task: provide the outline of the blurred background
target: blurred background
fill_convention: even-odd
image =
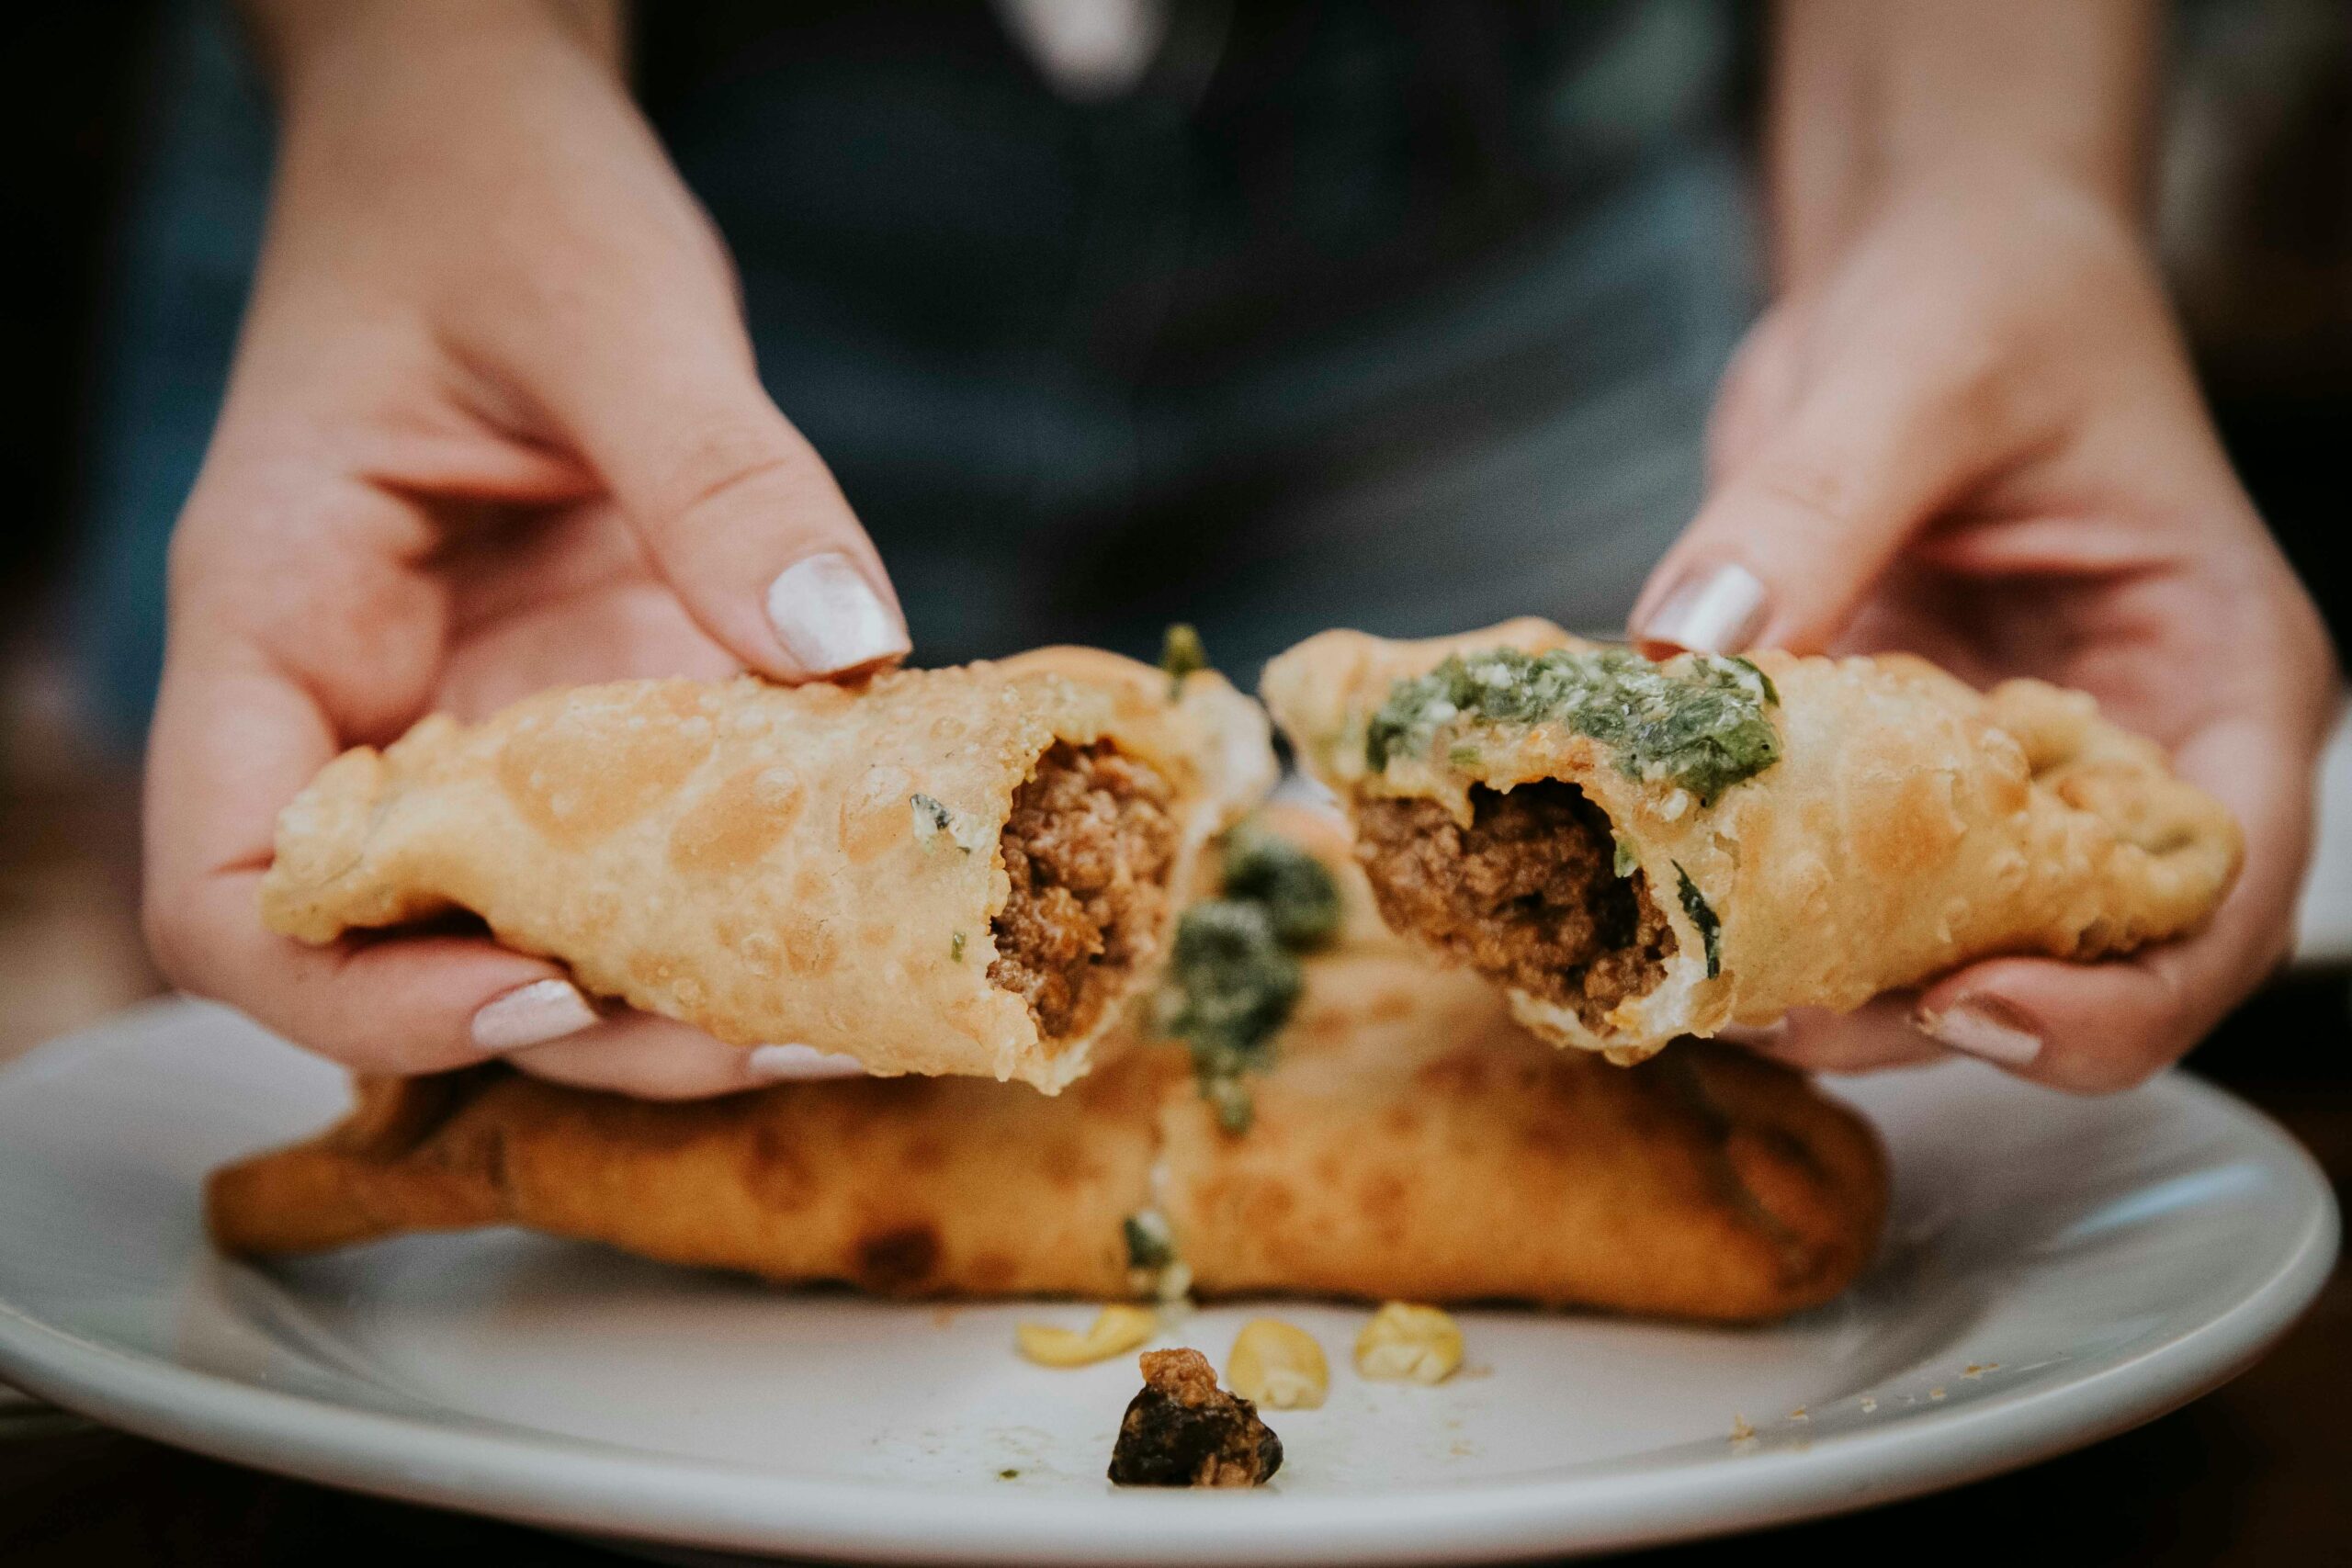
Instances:
[[[200,457],[262,220],[267,110],[218,7],[187,0],[10,6],[0,31],[0,220],[17,274],[0,299],[0,461],[17,520],[0,531],[0,1060],[158,990],[136,930],[139,739],[161,651],[161,548]],[[2201,0],[2175,7],[2160,186],[2160,243],[2219,423],[2247,487],[2322,604],[2342,658],[2352,626],[2343,454],[2352,446],[2352,8],[2333,0]],[[1388,446],[1544,396],[1544,365],[1658,367],[1651,393],[1695,415],[1756,296],[1746,264],[1704,215],[1736,210],[1754,64],[1751,28],[1684,25],[1723,8],[1695,1],[1610,12],[1616,33],[1577,41],[1619,63],[1607,102],[1555,106],[1591,131],[1638,120],[1643,137],[1724,150],[1685,185],[1629,183],[1622,244],[1598,274],[1576,258],[1580,324],[1527,352],[1442,366],[1365,420],[1351,413],[1270,457],[1240,448],[1191,487],[1144,498],[1170,520],[1148,558],[1125,547],[1058,555],[1046,607],[1131,602],[1134,625],[1048,620],[1056,631],[1124,644],[1176,613],[1211,622],[1212,644],[1258,654],[1314,623],[1218,625],[1217,572],[1248,563],[1250,540],[1216,525],[1238,498],[1300,492],[1306,537],[1334,494],[1354,506],[1417,508],[1443,544],[1452,491],[1385,469]],[[2167,1536],[2187,1495],[2220,1487],[2246,1530],[2304,1531],[2325,1506],[2352,1542],[2336,1486],[2343,1451],[2300,1445],[2296,1434],[2337,1425],[2352,1306],[2340,1280],[2285,1350],[2230,1392],[2130,1439],[2127,1460],[2070,1459],[1997,1506],[2047,1540],[2084,1487],[2120,1488],[2146,1503],[2143,1561],[2215,1561]],[[989,504],[1054,510],[1081,537],[1107,462],[1069,372],[1112,360],[1138,382],[1164,369],[1133,344],[1177,332],[1189,364],[1355,303],[1386,274],[1370,264],[1352,286],[1251,255],[1250,275],[1277,284],[1244,299],[1186,275],[1148,290],[1133,343],[1114,331],[1046,367],[996,341],[962,344],[986,400],[1019,403],[1018,423],[972,427],[1023,452]],[[2340,1181],[2352,1168],[2352,1014],[2346,1011],[2352,927],[2339,921],[2190,1061],[2294,1126]],[[1510,481],[1547,507],[1600,509],[1632,519],[1623,554],[1554,589],[1536,579],[1522,607],[1589,626],[1607,618],[1695,499],[1696,450],[1628,451],[1622,431],[1596,427],[1562,437]],[[1366,4],[1267,7],[1228,39],[1217,79],[1178,83],[1189,110],[1238,144],[1260,133],[1227,79],[1255,62],[1330,61],[1334,91],[1446,32],[1450,6]],[[747,128],[678,86],[758,27],[760,7],[712,5],[689,36],[644,6],[637,49],[644,96],[689,175],[727,228],[735,172],[709,146]],[[1001,650],[1019,626],[986,617],[986,513],[883,546],[914,597],[944,606],[915,630],[930,661]],[[887,387],[813,437],[862,511],[922,514],[929,499],[903,454],[857,445]],[[1593,281],[1671,269],[1712,308],[1684,311],[1663,342],[1607,336],[1622,299]],[[933,67],[967,85],[1012,59],[993,13],[962,6]],[[1148,127],[1101,130],[1083,103],[1059,107],[1099,164],[1124,178],[1160,178]],[[1209,190],[1200,211],[1278,200],[1309,224],[1344,148],[1269,189]],[[1487,130],[1458,93],[1419,106],[1457,158],[1476,162]],[[1435,250],[1510,206],[1509,189],[1421,232]],[[2336,847],[2347,852],[2352,770],[2338,749]],[[960,301],[1021,328],[1018,291]],[[1154,253],[1113,224],[1114,271]],[[778,401],[807,424],[786,366]],[[198,1481],[182,1477],[173,1507],[197,1508]],[[2111,1536],[2074,1561],[2120,1561]],[[1442,323],[1415,322],[1399,341],[1442,336]],[[957,453],[966,474],[1003,453]],[[1413,211],[1409,176],[1391,210]],[[2301,1557],[2283,1533],[2273,1562]]]

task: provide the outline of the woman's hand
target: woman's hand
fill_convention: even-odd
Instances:
[[[147,806],[147,930],[162,967],[183,988],[232,1002],[277,1031],[363,1071],[417,1074],[500,1055],[542,1075],[653,1095],[699,1094],[840,1067],[791,1045],[746,1054],[662,1019],[597,1013],[555,966],[468,935],[414,935],[309,948],[264,931],[254,904],[277,810],[342,747],[388,741],[434,708],[471,717],[548,684],[666,673],[717,677],[744,668],[791,682],[895,661],[910,644],[877,557],[821,462],[761,390],[725,250],[628,100],[592,15],[527,0],[356,0],[263,10],[257,20],[282,82],[284,133],[264,258],[221,419],[172,546],[168,659],[151,747]]]
[[[2311,834],[2313,765],[2335,704],[2333,662],[2317,615],[2235,480],[2212,431],[2152,265],[2126,216],[2070,181],[1978,166],[1891,198],[1755,328],[1724,378],[1711,434],[1712,494],[1635,608],[1635,635],[1652,645],[1723,649],[1758,644],[1811,652],[1911,649],[1979,684],[2027,673],[2093,692],[2108,715],[2166,745],[2180,771],[2230,806],[2247,837],[2244,874],[2209,928],[2191,938],[2098,965],[2009,957],[1970,965],[1916,996],[1886,998],[1849,1017],[1800,1013],[1761,1045],[1804,1066],[1849,1069],[1923,1059],[1952,1047],[2063,1089],[2102,1091],[2134,1084],[2183,1055],[2283,959]]]

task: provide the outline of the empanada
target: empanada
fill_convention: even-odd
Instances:
[[[1795,1006],[1844,1010],[1966,962],[2005,953],[2092,960],[2191,931],[2209,917],[2233,882],[2242,852],[2238,828],[2219,802],[2172,775],[2158,747],[2100,719],[2089,696],[2022,679],[1981,694],[1918,658],[1679,657],[1659,664],[1525,618],[1452,637],[1400,643],[1345,630],[1320,634],[1270,663],[1261,692],[1308,770],[1345,803],[1384,914],[1400,930],[1507,987],[1518,1017],[1547,1038],[1638,1060],[1676,1036],[1770,1022]]]
[[[588,991],[692,1023],[731,1043],[795,1043],[855,1056],[875,1073],[984,1074],[1054,1090],[1085,1070],[1091,1043],[1159,970],[1190,860],[1272,784],[1273,764],[1262,712],[1210,671],[1182,679],[1105,652],[1053,648],[993,664],[882,674],[861,687],[644,680],[544,693],[471,727],[432,716],[383,751],[360,747],[332,762],[280,816],[275,863],[261,884],[261,914],[270,929],[315,943],[459,908],[480,915],[503,944],[561,961]]]
[[[1338,828],[1288,814],[1283,822],[1341,871],[1346,913],[1337,942],[1306,960],[1306,992],[1252,1092],[1255,1113],[1240,1134],[1223,1126],[1180,1045],[1133,1043],[1058,1097],[966,1078],[853,1080],[778,1087],[698,1104],[651,1104],[544,1083],[495,1066],[424,1079],[363,1083],[354,1116],[318,1139],[219,1171],[209,1188],[209,1223],[220,1247],[247,1255],[305,1253],[404,1232],[514,1223],[673,1262],[741,1269],[779,1281],[844,1280],[880,1293],[954,1296],[1149,1294],[1180,1268],[1205,1296],[1273,1292],[1441,1302],[1511,1299],[1717,1320],[1766,1318],[1828,1300],[1871,1256],[1886,1201],[1885,1163],[1869,1126],[1784,1068],[1702,1042],[1631,1072],[1547,1046],[1514,1026],[1496,992],[1471,975],[1439,971],[1378,925]]]

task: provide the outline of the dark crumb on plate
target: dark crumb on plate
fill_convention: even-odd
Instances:
[[[1022,1472],[1016,1468],[1005,1468],[999,1471],[998,1479],[1010,1481],[1019,1478]]]
[[[1240,1487],[1262,1484],[1279,1470],[1283,1456],[1280,1439],[1260,1418],[1252,1402],[1217,1388],[1214,1368],[1197,1349],[1147,1351],[1139,1359],[1145,1384],[1125,1414],[1107,1474],[1118,1485]]]

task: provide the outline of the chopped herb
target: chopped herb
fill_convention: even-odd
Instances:
[[[1678,863],[1673,863],[1679,877],[1678,896],[1682,908],[1701,933],[1707,960],[1707,978],[1714,978],[1720,974],[1720,920],[1684,868]]]
[[[1324,865],[1311,854],[1253,821],[1244,821],[1227,833],[1223,852],[1223,892],[1227,898],[1251,901],[1263,907],[1278,941],[1293,950],[1309,950],[1329,940],[1339,927],[1342,910],[1338,885]]]
[[[1612,834],[1613,854],[1612,870],[1615,876],[1621,879],[1631,877],[1638,869],[1638,860],[1632,840],[1622,834]]]
[[[1254,1120],[1254,1103],[1244,1078],[1271,1066],[1272,1042],[1291,1015],[1305,981],[1297,955],[1329,941],[1340,926],[1343,908],[1336,881],[1317,858],[1252,820],[1228,830],[1223,844],[1221,896],[1194,904],[1180,919],[1166,981],[1157,998],[1156,1022],[1167,1035],[1185,1041],[1193,1055],[1198,1089],[1227,1133],[1245,1133]]]
[[[1769,677],[1748,660],[1699,653],[1659,663],[1623,649],[1558,649],[1539,655],[1501,649],[1447,660],[1425,675],[1398,680],[1366,729],[1366,761],[1374,771],[1385,771],[1392,756],[1426,754],[1440,730],[1457,718],[1497,724],[1559,723],[1611,749],[1621,770],[1639,780],[1668,779],[1711,807],[1724,790],[1771,765],[1781,756],[1781,739],[1765,710],[1779,701]]]
[[[1257,902],[1216,897],[1192,906],[1180,919],[1170,965],[1170,983],[1160,998],[1160,1025],[1169,1035],[1186,1041],[1204,1092],[1216,1097],[1219,1083],[1237,1085],[1242,1074],[1266,1066],[1272,1039],[1286,1020],[1304,984],[1300,964],[1279,940],[1266,908]],[[1231,1125],[1221,1100],[1220,1117]]]
[[[1768,705],[1779,705],[1781,699],[1775,684],[1768,673],[1751,660],[1741,656],[1732,656],[1731,662],[1742,666],[1754,674],[1760,686],[1763,697]]]
[[[1012,1480],[1018,1479],[1022,1472],[1018,1468],[1004,1468],[998,1471],[998,1478],[1001,1480]]]
[[[1165,1216],[1157,1210],[1144,1210],[1125,1217],[1122,1226],[1130,1269],[1143,1270],[1159,1270],[1176,1261],[1177,1254],[1172,1232]]]
[[[1482,759],[1483,753],[1477,746],[1458,744],[1450,749],[1447,754],[1448,765],[1457,768],[1468,768],[1476,766]]]
[[[1159,666],[1170,678],[1169,698],[1172,702],[1179,698],[1186,676],[1210,668],[1203,642],[1195,627],[1186,623],[1173,623],[1165,631]]]
[[[1204,1080],[1202,1090],[1216,1112],[1220,1127],[1227,1133],[1238,1135],[1247,1133],[1254,1121],[1254,1098],[1246,1082],[1238,1076],[1221,1076]]]
[[[966,932],[958,931],[952,934],[950,945],[951,960],[960,963],[963,958],[967,942]]]
[[[973,853],[986,840],[986,829],[977,821],[965,821],[943,803],[929,795],[918,792],[910,796],[913,834],[918,845],[927,849],[944,833],[966,854]]]

